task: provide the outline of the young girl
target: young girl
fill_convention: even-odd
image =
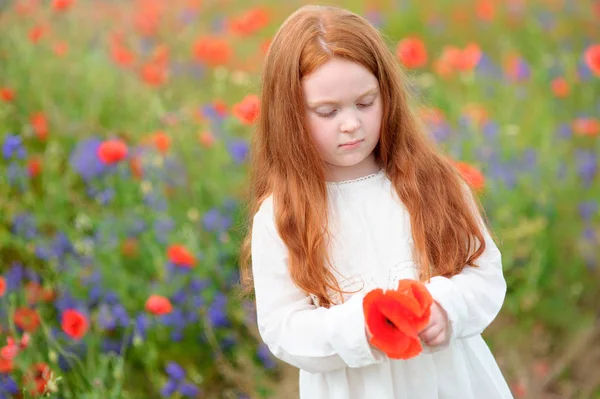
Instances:
[[[251,228],[243,253],[244,259],[242,273],[246,286],[255,289],[258,326],[262,338],[275,356],[300,369],[300,397],[310,399],[442,399],[497,399],[513,397],[494,358],[480,334],[493,321],[502,306],[506,289],[499,251],[487,231],[474,198],[451,162],[436,150],[411,114],[405,81],[394,58],[376,29],[361,17],[342,9],[332,7],[303,6],[284,22],[271,43],[264,67],[260,120],[252,147]],[[395,289],[400,279],[422,280],[434,299],[429,324],[419,335],[425,351],[409,360],[394,360],[370,344],[362,304],[364,296],[374,288]]]

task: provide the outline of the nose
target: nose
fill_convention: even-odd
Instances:
[[[344,133],[351,133],[357,130],[361,125],[361,123],[358,117],[354,114],[349,114],[343,121],[340,126],[340,130]]]

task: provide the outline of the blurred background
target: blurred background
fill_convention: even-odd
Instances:
[[[278,26],[302,1],[168,0],[0,0],[0,394],[0,398],[50,397],[55,398],[297,398],[297,371],[276,361],[258,338],[252,298],[237,294],[239,247],[244,228],[248,144],[258,112],[259,77],[265,52]],[[555,0],[396,0],[366,1],[332,1],[366,17],[383,32],[391,50],[408,74],[416,110],[441,148],[451,156],[479,194],[502,252],[508,293],[501,313],[484,334],[516,398],[600,398],[599,268],[600,256],[600,119],[600,2]]]

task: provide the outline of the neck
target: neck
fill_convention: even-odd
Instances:
[[[328,182],[337,182],[355,179],[377,173],[381,168],[377,163],[373,154],[366,158],[358,164],[350,166],[326,165],[326,178]]]

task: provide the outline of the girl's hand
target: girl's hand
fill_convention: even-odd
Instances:
[[[449,338],[449,323],[446,311],[445,311],[435,300],[431,306],[431,312],[428,325],[419,333],[419,337],[424,341],[427,346],[434,347],[446,343]]]

